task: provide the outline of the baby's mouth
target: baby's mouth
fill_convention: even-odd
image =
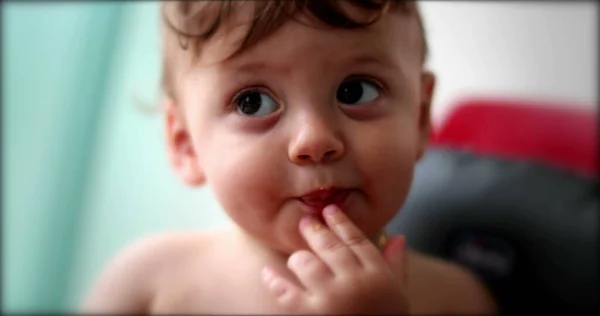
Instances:
[[[311,192],[298,198],[302,202],[307,206],[308,206],[307,210],[309,213],[316,214],[320,215],[323,209],[328,205],[334,204],[343,210],[344,203],[349,194],[352,191],[348,189],[336,188],[323,188]]]

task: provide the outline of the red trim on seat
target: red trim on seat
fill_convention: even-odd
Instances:
[[[467,149],[479,154],[495,155],[503,157],[537,161],[596,176],[598,171],[597,112],[583,108],[557,104],[545,104],[537,102],[513,100],[470,100],[459,104],[432,137],[432,146],[446,146]]]

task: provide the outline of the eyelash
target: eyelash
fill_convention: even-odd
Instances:
[[[386,90],[386,87],[381,81],[374,78],[368,75],[352,75],[344,79],[340,84],[340,85],[345,82],[358,80],[363,81],[363,80],[368,82],[369,83],[374,85],[377,89],[380,94],[384,94]]]
[[[245,88],[235,93],[231,99],[228,106],[229,109],[236,110],[237,107],[241,97],[242,96],[247,93],[263,93],[267,95],[277,102],[279,103],[279,100],[272,95],[267,88],[260,86],[250,86],[252,87]]]
[[[269,95],[273,100],[278,101],[265,87],[258,86],[251,87],[245,88],[235,93],[233,97],[230,102],[230,106],[235,108],[239,102],[241,96],[247,93],[263,93]],[[376,79],[370,76],[360,74],[362,75],[352,75],[344,79],[340,84],[350,81],[358,80],[362,80],[366,81],[375,86],[380,94],[384,94],[386,90],[386,86]]]
[[[241,96],[247,93],[267,93],[268,95],[268,92],[264,91],[265,89],[261,87],[249,87],[241,90],[234,94],[233,98],[232,98],[230,103],[234,105],[236,105],[239,101]]]

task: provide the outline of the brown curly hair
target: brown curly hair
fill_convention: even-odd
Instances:
[[[416,17],[421,28],[422,50],[422,61],[426,60],[427,46],[423,25],[415,1],[405,0],[258,0],[222,0],[220,1],[167,1],[163,3],[161,10],[163,21],[164,39],[176,37],[180,48],[184,50],[191,50],[192,61],[198,58],[202,44],[214,36],[222,25],[236,12],[252,10],[252,17],[245,35],[233,53],[226,58],[231,58],[254,45],[273,32],[289,19],[295,19],[295,13],[304,13],[326,26],[337,28],[353,29],[366,27],[375,22],[386,12],[398,12]],[[173,97],[170,84],[171,80],[169,54],[167,49],[163,58],[162,85],[165,92]]]

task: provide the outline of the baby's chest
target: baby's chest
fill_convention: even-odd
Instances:
[[[254,277],[237,273],[214,273],[205,275],[191,276],[171,283],[159,289],[152,303],[152,313],[163,314],[262,314],[266,313],[273,314],[279,313],[275,300],[266,290],[258,276]]]

